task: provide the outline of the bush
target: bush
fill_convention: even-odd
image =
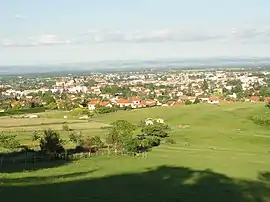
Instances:
[[[251,120],[255,123],[259,125],[270,125],[270,117],[269,115],[265,115],[263,116],[255,116],[251,117]]]
[[[64,150],[63,144],[63,140],[60,137],[59,133],[55,132],[50,129],[46,130],[45,129],[43,137],[40,137],[40,147],[41,151],[45,154],[56,153],[62,153]]]
[[[185,105],[191,105],[193,103],[189,100],[186,100],[185,103]]]
[[[69,131],[69,127],[67,123],[64,123],[62,126],[63,131]]]
[[[16,115],[24,114],[35,113],[45,112],[45,108],[43,107],[35,107],[37,108],[22,109],[16,110],[12,110],[4,112],[0,112],[0,116]]]
[[[267,102],[265,106],[266,107],[269,109],[270,109],[270,102]]]
[[[160,138],[159,138],[155,136],[151,136],[153,137],[148,137],[147,139],[149,143],[150,146],[153,147],[159,146],[161,141]]]

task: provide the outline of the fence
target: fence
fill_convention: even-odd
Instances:
[[[19,155],[0,155],[0,172],[2,167],[6,167],[16,165],[25,164],[31,164],[42,163],[60,161],[74,161],[79,160],[84,158],[88,158],[96,156],[110,156],[125,155],[134,156],[132,157],[138,156],[147,157],[147,152],[139,153],[123,152],[119,152],[104,150],[100,150],[96,152],[94,152],[68,153],[68,152],[60,154],[57,154],[43,155],[37,152],[28,152],[22,153]]]

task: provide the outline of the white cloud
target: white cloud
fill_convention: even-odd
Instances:
[[[175,43],[189,43],[204,42],[207,46],[207,43],[240,44],[270,44],[270,25],[266,25],[261,27],[252,27],[232,28],[227,30],[203,29],[169,29],[171,28],[152,30],[133,30],[129,31],[117,30],[104,30],[90,29],[83,33],[68,39],[62,38],[55,34],[46,34],[36,37],[29,37],[23,40],[9,39],[6,38],[0,41],[0,47],[25,47],[48,46],[55,46],[75,44],[81,44],[108,43],[135,43],[133,44],[170,42]]]
[[[265,26],[256,28],[233,28],[230,30],[216,31],[218,30],[206,30],[186,29],[188,30],[180,29],[165,29],[145,31],[141,30],[129,31],[109,31],[93,30],[86,32],[88,39],[93,42],[130,42],[144,43],[149,42],[188,42],[211,41],[227,42],[248,43],[270,43],[270,25]],[[95,40],[97,38],[100,40]]]
[[[24,20],[28,18],[26,15],[18,14],[17,13],[14,17],[17,19]]]
[[[47,34],[37,37],[29,37],[23,40],[16,40],[6,39],[8,38],[3,39],[0,45],[0,46],[5,47],[29,47],[46,46],[63,45],[67,45],[73,43],[73,41],[72,40],[64,39],[60,39],[57,35],[53,34]]]

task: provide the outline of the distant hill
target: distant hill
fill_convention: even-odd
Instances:
[[[193,59],[168,59],[146,60],[133,60],[103,61],[99,62],[79,63],[71,63],[52,65],[46,65],[10,66],[0,66],[0,75],[14,75],[31,74],[54,73],[56,72],[61,73],[84,72],[117,71],[149,69],[152,68],[156,69],[181,68],[192,68],[215,67],[257,67],[259,66],[264,67],[270,65],[270,58],[260,58],[256,57],[242,58],[238,58],[223,57],[219,58]]]

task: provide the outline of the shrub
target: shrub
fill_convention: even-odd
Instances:
[[[0,112],[0,116],[16,115],[25,114],[32,113],[36,113],[45,112],[45,108],[43,107],[38,107],[34,108],[24,109],[15,110],[11,110],[4,112]]]
[[[153,137],[148,137],[147,139],[149,143],[150,146],[153,147],[159,146],[161,141],[159,140],[161,139],[155,136],[151,136]]]
[[[270,117],[269,115],[265,115],[263,116],[255,116],[251,117],[251,120],[255,123],[259,125],[270,125]]]
[[[69,127],[67,123],[64,123],[62,126],[63,131],[69,131]]]
[[[266,107],[269,109],[270,109],[270,102],[267,102],[265,106]]]
[[[46,154],[55,153],[62,153],[64,150],[63,144],[63,140],[60,137],[59,133],[55,132],[50,129],[46,129],[48,130],[44,130],[44,134],[43,137],[40,138],[40,148],[42,152]]]
[[[185,103],[185,105],[191,105],[193,103],[189,100],[186,100]]]

